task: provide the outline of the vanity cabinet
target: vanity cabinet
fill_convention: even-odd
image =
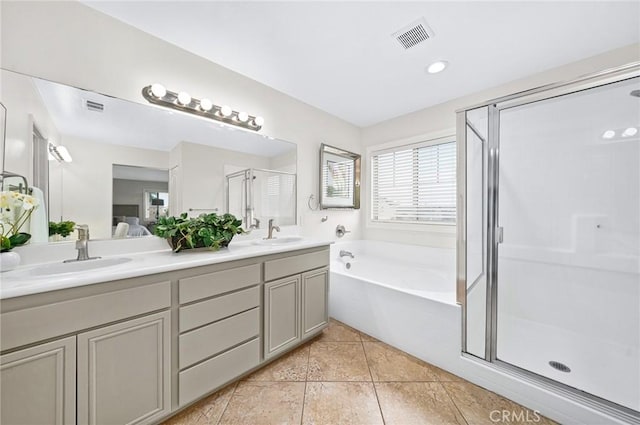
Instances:
[[[296,344],[301,340],[301,308],[300,304],[301,284],[300,274],[291,277],[269,282],[264,285],[264,302],[265,308],[264,312],[265,334],[264,355],[267,359],[274,356]]]
[[[0,356],[0,395],[1,399],[0,424],[44,425],[76,424],[76,373],[76,337],[70,337],[24,349]]]
[[[171,412],[171,315],[168,309],[171,304],[171,283],[155,276],[130,279],[11,299],[2,301],[0,342],[3,350],[14,350],[0,356],[1,369],[0,382],[1,397],[0,416],[2,424],[146,424],[154,422]],[[46,343],[38,344],[41,340],[54,340]]]
[[[329,251],[325,245],[301,250],[253,257],[125,279],[6,299],[0,303],[0,397],[0,423],[5,424],[76,424],[80,425],[153,424],[161,422],[174,412],[204,397],[318,334],[328,325]]]
[[[256,263],[182,278],[178,282],[179,318],[178,355],[178,381],[179,406],[184,405],[208,393],[239,375],[255,367],[260,363],[261,283],[261,263]]]
[[[329,250],[324,250],[305,254],[297,255],[265,262],[265,279],[277,279],[264,283],[264,335],[265,339],[264,348],[264,355],[265,359],[273,357],[297,344],[302,340],[312,337],[328,325],[329,257]]]
[[[302,339],[312,336],[329,324],[328,299],[329,301],[329,267],[324,267],[319,269],[301,274],[301,300],[302,314]]]
[[[171,406],[171,389],[169,384],[171,375],[170,352],[170,312],[167,311],[77,334],[77,425],[120,424],[139,424],[148,423],[169,413]]]

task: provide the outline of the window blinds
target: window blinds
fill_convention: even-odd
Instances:
[[[374,152],[372,158],[372,210],[371,217],[372,221],[393,222],[436,223],[455,223],[456,213],[456,142],[447,142],[434,145],[419,145],[408,147],[400,147],[393,151]]]

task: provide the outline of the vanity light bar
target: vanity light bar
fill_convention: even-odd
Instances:
[[[59,145],[55,145],[49,141],[48,146],[49,152],[53,158],[59,162],[65,162],[69,163],[72,162],[72,158],[65,146]]]
[[[187,92],[173,92],[168,90],[160,84],[156,83],[142,88],[142,94],[145,99],[151,103],[223,122],[224,123],[256,131],[260,130],[264,123],[264,119],[259,116],[253,116],[243,111],[236,111],[227,105],[219,106],[214,104],[208,99],[198,99],[192,98]]]

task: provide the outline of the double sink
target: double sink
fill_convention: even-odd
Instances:
[[[98,269],[120,265],[130,262],[133,258],[123,257],[110,257],[112,258],[96,259],[82,261],[78,261],[63,263],[53,263],[45,264],[24,270],[24,277],[39,277],[63,274],[85,272]],[[262,246],[279,246],[302,241],[302,238],[297,236],[289,236],[287,237],[255,240],[251,244]]]

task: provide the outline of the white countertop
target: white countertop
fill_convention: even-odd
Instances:
[[[29,271],[44,264],[40,264],[20,267],[12,271],[0,273],[0,299],[4,299],[98,283],[202,266],[267,255],[323,246],[331,244],[331,241],[325,241],[302,239],[302,240],[275,246],[256,245],[251,241],[232,242],[229,246],[218,251],[199,250],[195,251],[185,250],[179,253],[173,253],[170,249],[112,256],[132,259],[126,263],[86,271],[51,275],[34,276]],[[104,256],[105,260],[111,256]]]

